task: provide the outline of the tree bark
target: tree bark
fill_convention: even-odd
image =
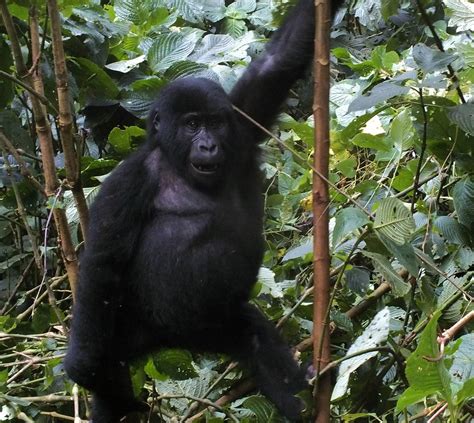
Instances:
[[[313,108],[315,128],[314,167],[319,173],[313,172],[314,257],[314,294],[313,335],[314,367],[317,375],[330,361],[330,348],[328,310],[330,298],[329,268],[330,268],[328,215],[329,199],[329,190],[326,182],[329,170],[329,40],[331,17],[329,0],[315,0],[315,48],[314,71],[314,97]],[[330,423],[330,413],[331,381],[329,373],[318,379],[315,399],[316,423]],[[324,176],[326,180],[318,176],[318,173]]]

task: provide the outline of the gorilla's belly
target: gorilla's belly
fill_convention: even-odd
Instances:
[[[186,216],[161,216],[153,221],[144,232],[146,234],[141,240],[137,257],[131,269],[130,279],[133,293],[146,293],[139,303],[148,305],[158,322],[163,325],[173,321],[173,328],[181,321],[184,327],[188,327],[190,319],[201,322],[206,325],[214,319],[219,319],[221,312],[225,314],[238,304],[246,300],[256,279],[263,252],[261,235],[247,235],[251,233],[259,233],[258,229],[250,233],[243,220],[227,226],[205,214]]]

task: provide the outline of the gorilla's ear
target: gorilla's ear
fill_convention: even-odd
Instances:
[[[158,132],[160,124],[160,117],[158,113],[156,113],[152,121],[152,125],[154,130],[157,132]]]

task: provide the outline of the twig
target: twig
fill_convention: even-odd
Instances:
[[[303,157],[300,153],[290,146],[286,144],[283,140],[256,121],[249,115],[239,108],[233,104],[233,109],[239,113],[244,117],[269,136],[281,145],[304,163],[307,163],[310,169],[319,177],[323,180],[333,189],[362,211],[372,220],[374,219],[374,216],[359,203],[355,199],[351,197],[345,192],[338,187],[322,174],[311,164],[309,164],[307,158]]]
[[[20,173],[44,196],[46,195],[44,188],[41,184],[31,173],[28,169],[26,163],[20,155],[16,148],[0,129],[0,143],[5,151],[11,154],[15,159],[20,169]]]
[[[43,105],[50,107],[55,113],[59,113],[58,112],[54,105],[49,101],[47,97],[46,97],[40,93],[39,93],[31,86],[17,78],[15,76],[1,70],[0,71],[0,76],[4,78],[8,79],[12,81],[23,88],[31,94],[36,97],[40,100]]]
[[[220,375],[206,391],[203,396],[203,398],[207,398],[213,390],[231,371],[237,367],[238,363],[236,362],[231,362],[227,367],[225,371]],[[182,417],[181,416],[180,422],[184,422],[192,413],[196,411],[197,406],[200,402],[194,402],[188,409]]]
[[[18,291],[21,285],[24,281],[32,266],[35,261],[34,256],[30,261],[20,277],[14,288],[5,302],[0,312],[0,316],[4,315],[13,299]]]
[[[12,175],[12,169],[6,153],[2,153],[6,169],[9,176],[17,205],[17,210],[20,217],[23,222],[23,224],[31,244],[33,254],[36,265],[39,271],[42,272],[43,271],[41,259],[41,256],[38,249],[37,236],[33,231],[29,224],[27,214],[17,185],[15,180]]]
[[[448,329],[444,331],[443,332],[438,338],[438,342],[442,343],[446,343],[454,337],[457,332],[471,321],[474,320],[474,311],[471,311],[463,317],[456,323]]]
[[[447,401],[446,403],[440,403],[440,406],[438,410],[431,416],[427,422],[428,423],[432,423],[436,420],[438,416],[444,412],[448,406],[448,405]]]
[[[21,321],[28,317],[32,314],[34,310],[36,305],[44,299],[48,294],[48,292],[44,292],[44,293],[40,295],[36,298],[34,303],[24,311],[17,316],[17,321]],[[66,280],[66,277],[61,277],[59,278],[53,278],[51,283],[49,284],[48,284],[51,290],[53,289],[60,284],[65,280]]]
[[[18,401],[21,402],[44,403],[70,402],[74,400],[72,396],[59,395],[53,394],[47,394],[49,395],[37,396],[32,396],[18,397]],[[11,397],[15,399],[17,398],[15,397]]]
[[[81,421],[79,414],[79,389],[77,384],[74,384],[72,391],[74,402],[74,417],[73,421],[76,423],[80,423]]]
[[[40,414],[42,415],[49,416],[55,418],[69,421],[73,421],[75,423],[87,423],[90,421],[88,420],[83,420],[79,418],[80,419],[55,412],[49,412],[41,411]]]
[[[188,399],[199,402],[209,407],[212,407],[221,412],[225,414],[228,418],[237,423],[240,421],[228,410],[218,404],[207,399],[197,397],[189,395],[179,394],[165,394],[160,396],[155,400],[160,401],[166,399],[179,399],[183,398]]]
[[[423,160],[427,145],[428,116],[427,115],[422,88],[420,88],[418,92],[420,100],[420,104],[422,112],[423,120],[423,125],[422,144],[415,176],[413,187],[413,191],[411,208],[411,212],[414,213],[417,196],[419,187],[419,183],[421,172],[423,165]]]

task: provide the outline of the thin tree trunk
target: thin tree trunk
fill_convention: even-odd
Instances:
[[[62,38],[60,16],[56,0],[48,0],[48,9],[51,23],[52,43],[59,112],[59,126],[65,161],[65,167],[67,180],[72,192],[78,212],[83,239],[86,240],[86,236],[89,218],[87,205],[81,183],[79,159],[75,146],[73,131],[73,117],[71,111],[70,99],[68,85],[68,75]]]
[[[330,296],[329,268],[330,268],[328,216],[329,198],[328,184],[313,171],[313,205],[314,227],[314,293],[313,338],[314,366],[317,375],[330,361],[330,344],[328,322],[328,311]],[[315,0],[316,7],[314,77],[314,99],[313,108],[315,128],[314,168],[327,179],[329,170],[329,40],[331,16],[330,11],[330,5],[328,0]],[[315,402],[316,416],[315,423],[328,423],[330,419],[331,382],[329,373],[325,373],[317,382]]]

